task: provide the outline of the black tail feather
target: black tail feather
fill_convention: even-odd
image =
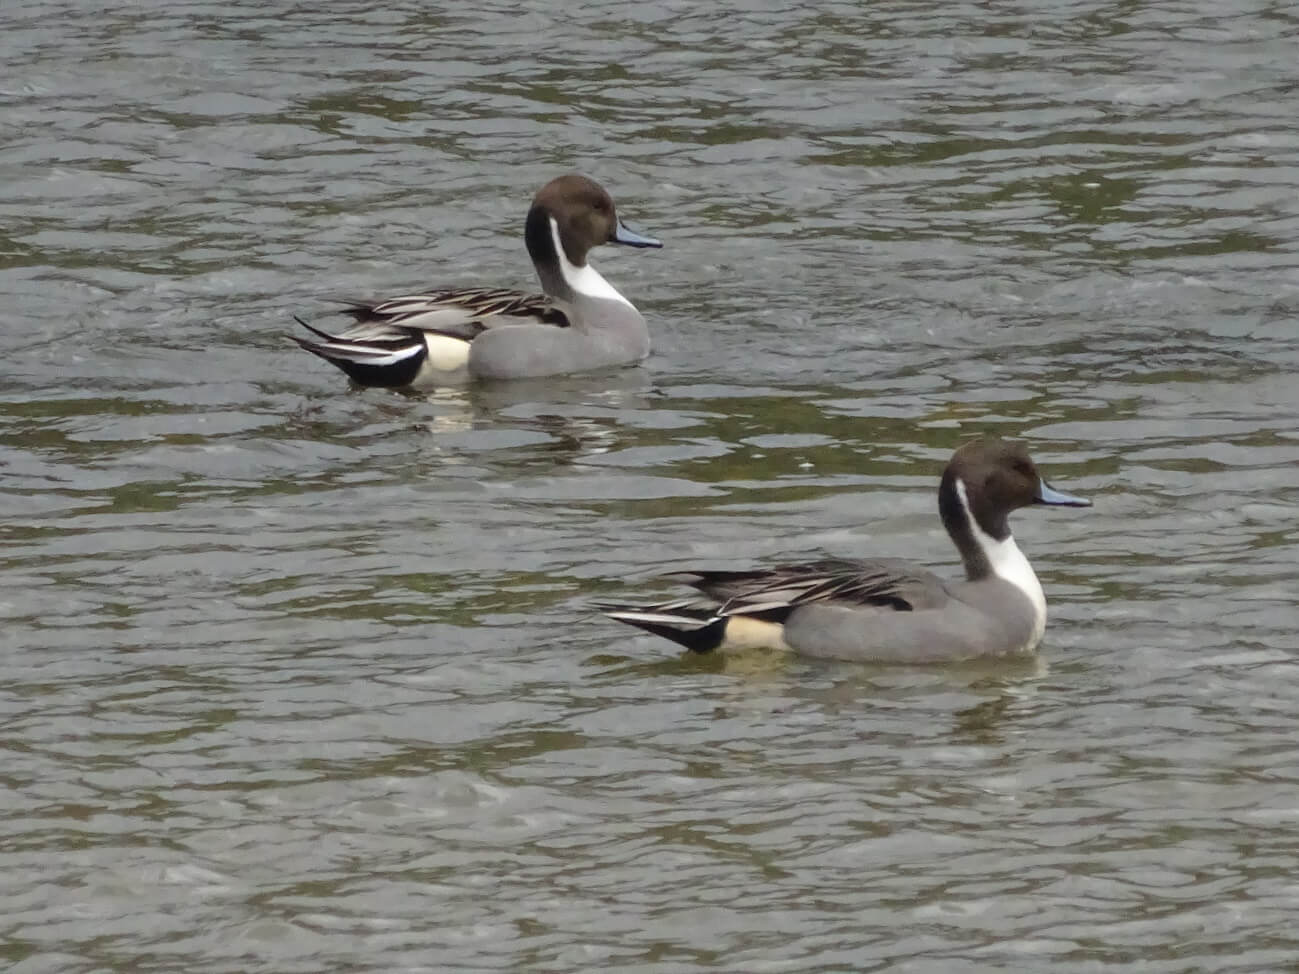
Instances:
[[[359,385],[367,387],[390,388],[400,388],[408,385],[416,379],[427,353],[413,355],[396,363],[377,366],[351,359],[335,353],[327,346],[295,335],[290,337],[305,350],[314,354],[340,369]],[[309,329],[329,340],[329,336],[315,329]]]
[[[723,643],[728,619],[713,616],[711,612],[673,607],[670,613],[659,607],[632,606],[608,603],[600,603],[595,606],[611,618],[670,640],[694,652],[702,654],[714,651]],[[681,620],[679,625],[646,616],[676,614]]]

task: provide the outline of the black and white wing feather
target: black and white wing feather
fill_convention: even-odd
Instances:
[[[817,602],[824,602],[861,607],[866,606],[903,611],[914,611],[943,604],[947,597],[944,582],[937,576],[904,560],[853,561],[849,560],[827,560],[818,562],[777,566],[773,568],[746,572],[719,571],[675,573],[670,576],[689,584],[715,601],[721,615],[767,615],[779,620],[799,606]]]
[[[567,327],[570,322],[563,311],[544,295],[504,289],[478,288],[461,288],[400,296],[377,302],[344,300],[345,310],[358,324],[344,334],[351,335],[367,327],[389,327],[429,332],[469,341],[488,328],[502,324],[536,323]]]

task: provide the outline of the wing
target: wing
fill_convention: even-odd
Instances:
[[[900,560],[859,561],[827,560],[813,563],[777,566],[771,569],[746,572],[692,572],[673,575],[716,601],[718,615],[747,615],[781,620],[798,606],[819,602],[858,606],[872,606],[900,611],[914,611],[942,605],[948,597],[944,583],[938,576],[908,562]]]
[[[376,302],[346,300],[344,311],[355,319],[356,325],[335,337],[347,340],[365,342],[390,339],[410,330],[434,333],[469,341],[489,328],[504,324],[532,323],[568,327],[569,321],[563,310],[544,295],[502,289],[466,288],[407,295]]]

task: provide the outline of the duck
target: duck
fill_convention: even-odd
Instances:
[[[959,447],[946,465],[937,492],[941,521],[961,557],[965,579],[952,582],[905,560],[825,560],[742,571],[684,571],[668,576],[695,588],[700,595],[646,605],[600,602],[595,606],[610,618],[662,636],[696,653],[766,648],[818,658],[877,663],[933,663],[1026,655],[1035,652],[1045,633],[1047,613],[1043,587],[1012,535],[1008,515],[1028,506],[1089,507],[1091,501],[1056,490],[1041,477],[1023,442],[985,437]]]
[[[607,242],[638,248],[660,248],[662,242],[629,229],[619,218],[611,195],[597,182],[576,172],[551,180],[536,193],[524,223],[524,239],[542,287],[541,294],[494,288],[442,289],[376,301],[342,301],[342,312],[354,320],[345,330],[331,332],[294,317],[313,337],[292,336],[299,346],[340,368],[357,386],[419,389],[480,379],[526,379],[590,371],[640,362],[650,353],[647,323],[641,313],[587,261],[590,250]]]

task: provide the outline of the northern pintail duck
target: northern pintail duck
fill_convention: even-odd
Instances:
[[[427,386],[473,378],[518,379],[580,372],[637,362],[646,357],[650,346],[647,325],[638,310],[587,262],[588,251],[603,243],[616,243],[636,247],[661,247],[660,241],[633,232],[620,222],[610,195],[594,180],[572,173],[550,181],[536,195],[525,221],[525,241],[545,294],[479,288],[443,290],[398,297],[379,302],[344,302],[356,324],[333,334],[298,320],[316,339],[294,338],[302,347],[339,367],[359,385],[384,387]]]
[[[612,618],[663,636],[697,652],[762,647],[792,650],[808,656],[859,661],[926,663],[1030,653],[1045,633],[1046,601],[1033,569],[1013,539],[1007,517],[1014,510],[1035,504],[1074,507],[1090,506],[1090,501],[1054,490],[1040,477],[1023,443],[987,438],[958,448],[946,468],[939,487],[939,513],[965,567],[965,581],[948,582],[912,563],[898,560],[861,561],[831,560],[751,571],[703,571],[672,575],[704,595],[645,606],[602,604],[598,606]]]

